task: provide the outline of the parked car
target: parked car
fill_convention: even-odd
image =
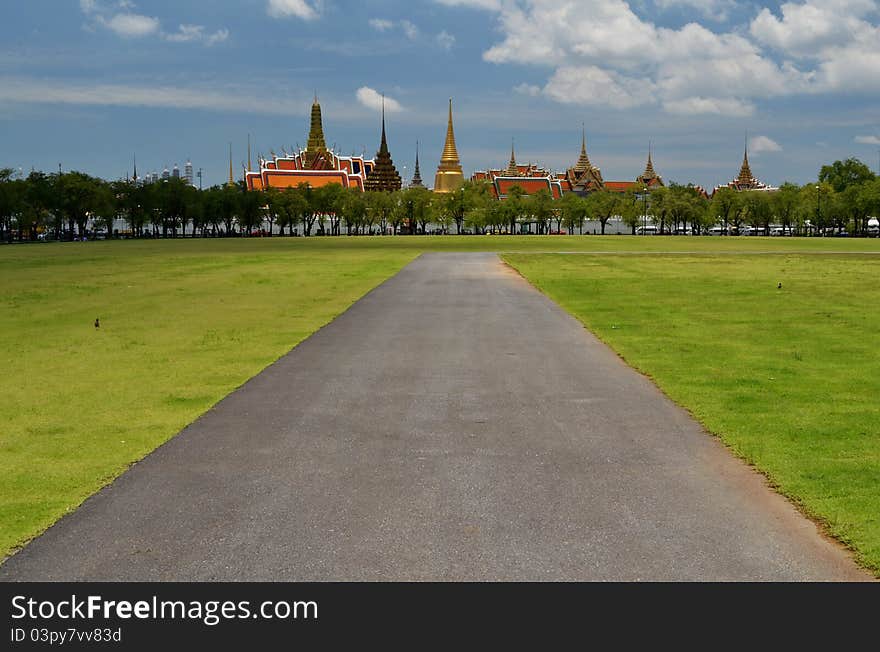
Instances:
[[[660,230],[654,225],[649,225],[647,226],[641,226],[636,229],[637,235],[656,235]]]

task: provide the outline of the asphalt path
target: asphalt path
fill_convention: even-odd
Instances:
[[[843,551],[681,410],[558,307],[490,253],[426,253],[200,418],[0,566],[1,580],[868,580]]]

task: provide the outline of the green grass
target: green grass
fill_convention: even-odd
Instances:
[[[341,256],[331,249],[294,247],[259,241],[79,243],[6,247],[0,249],[0,368],[0,557],[35,535],[178,431],[411,260],[415,252],[363,249]],[[92,324],[100,316],[99,331]]]
[[[773,485],[826,527],[827,531],[854,549],[861,563],[880,575],[880,291],[880,258],[871,256],[810,256],[794,254],[774,256],[610,256],[508,255],[504,259],[587,326],[633,366],[651,377],[671,398],[688,410],[737,454],[767,475]]]
[[[809,506],[875,564],[880,555],[877,516],[877,474],[877,429],[871,425],[878,381],[871,346],[858,343],[877,321],[877,291],[857,281],[880,262],[856,255],[861,251],[880,251],[880,242],[848,239],[474,236],[470,237],[297,238],[56,243],[0,247],[0,543],[0,558],[37,534],[335,316],[423,251],[595,252],[695,252],[696,256],[510,256],[541,286],[582,317],[621,327],[606,331],[611,339],[649,327],[655,339],[642,342],[644,358],[631,360],[655,376],[716,433],[743,423],[743,414],[715,409],[731,396],[774,436],[728,437],[738,452],[759,462],[767,448],[782,470],[761,462],[788,494],[807,497],[801,486],[823,486]],[[762,361],[761,348],[736,345],[743,337],[765,337],[768,325],[790,345],[777,356],[784,367],[769,381]],[[771,312],[751,294],[766,290],[762,271],[773,270],[787,264],[785,292],[766,301],[789,300]],[[690,368],[688,379],[668,372],[676,383],[691,382],[702,401],[690,401],[662,376],[665,368],[654,347],[667,338],[673,369]],[[833,473],[812,466],[816,445],[816,427],[828,441],[847,441]],[[735,272],[734,295],[742,301],[707,311],[713,291],[725,287]],[[736,337],[728,346],[716,343],[709,327],[691,327],[697,310],[718,330]],[[742,251],[782,253],[774,256],[748,257],[711,254]],[[797,251],[852,253],[848,257],[786,255]],[[778,391],[786,378],[787,401],[767,400],[765,393]],[[639,341],[608,339],[615,347],[634,346]],[[833,481],[856,468],[857,480]],[[738,364],[718,358],[726,350]],[[97,315],[103,324],[97,332],[92,324]],[[724,310],[736,309],[732,319],[726,319]],[[841,483],[853,491],[841,495]]]

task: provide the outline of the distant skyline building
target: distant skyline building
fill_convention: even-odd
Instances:
[[[192,186],[194,185],[193,168],[191,160],[187,159],[184,169],[184,177],[187,183]]]
[[[170,174],[169,170],[166,166],[163,170],[162,174],[161,176],[162,180],[167,180],[170,178]]]
[[[179,167],[176,163],[173,167],[171,177],[177,179],[181,178],[180,177],[180,171]]]

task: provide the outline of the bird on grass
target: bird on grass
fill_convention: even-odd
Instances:
[[[94,323],[94,327],[97,329],[101,328],[100,327],[99,317],[98,319],[97,316]]]

